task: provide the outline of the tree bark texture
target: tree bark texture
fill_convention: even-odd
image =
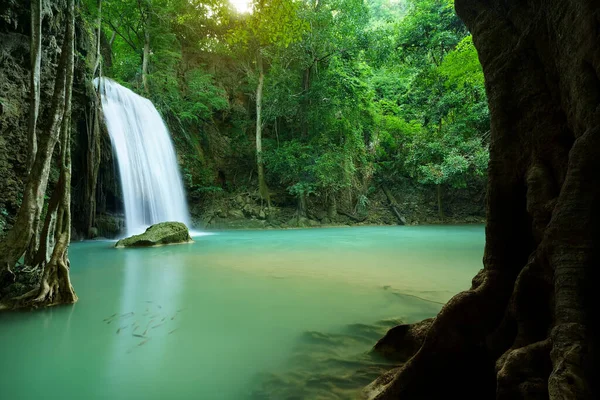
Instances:
[[[365,396],[371,399],[430,399],[434,398],[521,399],[596,399],[600,394],[593,373],[598,370],[597,306],[592,304],[598,279],[597,265],[600,258],[600,156],[600,2],[591,0],[558,1],[455,0],[456,10],[472,33],[484,72],[491,117],[490,155],[484,268],[473,280],[471,289],[457,295],[448,302],[427,329],[418,330],[422,344],[395,369],[382,376],[365,389]],[[383,339],[388,348],[405,344],[403,329]]]

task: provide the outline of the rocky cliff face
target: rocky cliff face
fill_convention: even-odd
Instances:
[[[27,126],[29,95],[30,53],[30,22],[29,1],[7,0],[0,3],[0,236],[12,223],[12,219],[20,205],[27,158]],[[72,133],[73,173],[72,201],[74,233],[76,239],[84,229],[85,201],[83,189],[85,185],[90,107],[93,107],[93,89],[91,82],[94,52],[94,36],[90,26],[79,14],[76,19],[76,41],[75,72],[73,90],[73,129]],[[42,52],[40,121],[37,130],[42,133],[47,125],[47,115],[50,105],[63,31],[66,1],[42,1]],[[115,180],[109,139],[103,138],[104,153],[103,166],[99,179],[99,212],[118,210],[118,186]],[[58,179],[58,170],[54,168],[50,176],[49,192]],[[105,229],[110,231],[115,223],[112,219]]]
[[[15,215],[21,201],[20,195],[27,157],[27,126],[29,74],[29,13],[27,5],[14,1],[3,2],[0,8],[0,40],[2,51],[0,58],[0,233],[11,223],[10,216]],[[42,75],[46,77],[53,73],[51,62],[56,63],[58,46],[54,37],[51,49],[49,38],[43,38],[44,50],[42,54]],[[50,85],[51,80],[43,79],[41,85],[42,98],[47,100],[51,89]],[[44,116],[45,106],[40,114]]]
[[[473,280],[472,289],[456,296],[445,306],[429,329],[422,333],[424,343],[412,358],[368,387],[367,396],[374,399],[485,398],[510,399],[598,399],[599,390],[593,374],[598,370],[598,308],[593,303],[600,253],[600,217],[597,211],[600,197],[600,2],[593,0],[559,1],[456,0],[456,10],[472,32],[484,71],[491,116],[491,139],[484,269]]]

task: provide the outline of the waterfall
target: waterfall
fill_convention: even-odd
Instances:
[[[140,233],[153,224],[166,221],[178,221],[190,226],[190,219],[182,181],[178,168],[175,151],[167,127],[151,101],[136,94],[132,91],[107,78],[97,79],[93,82],[100,91],[105,122],[110,136],[114,153],[117,159],[124,201],[127,236]]]

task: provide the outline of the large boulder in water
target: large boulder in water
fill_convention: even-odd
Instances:
[[[115,247],[119,248],[130,247],[150,247],[170,244],[191,243],[192,241],[188,229],[185,224],[178,222],[163,222],[150,226],[144,233],[119,240]]]

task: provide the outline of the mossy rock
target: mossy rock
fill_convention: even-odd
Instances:
[[[150,247],[170,244],[193,243],[186,225],[180,222],[163,222],[150,226],[144,233],[119,240],[115,246],[116,248],[135,247]]]

